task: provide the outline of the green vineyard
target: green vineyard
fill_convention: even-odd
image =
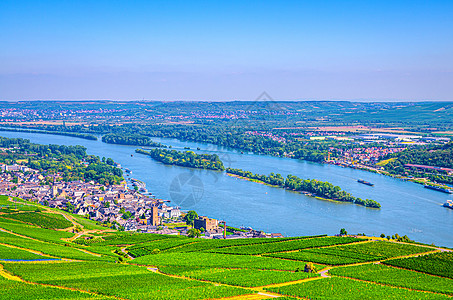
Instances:
[[[207,239],[144,233],[117,231],[100,226],[90,220],[65,212],[16,199],[0,198],[3,209],[0,213],[0,299],[158,299],[167,300],[194,299],[272,299],[277,296],[280,300],[291,299],[450,299],[453,295],[453,253],[448,249],[439,249],[432,246],[388,241],[378,238],[343,236],[313,236],[282,238],[227,239]]]

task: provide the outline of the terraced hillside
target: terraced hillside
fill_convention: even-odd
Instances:
[[[77,216],[17,199],[0,196],[0,261],[0,299],[240,299],[271,299],[277,297],[284,299],[448,299],[453,297],[451,263],[453,254],[450,250],[431,246],[393,242],[377,238],[337,237],[322,236],[267,239],[209,240],[183,237],[114,231]],[[313,272],[304,272],[310,268]]]

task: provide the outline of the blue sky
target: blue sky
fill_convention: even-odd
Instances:
[[[0,100],[60,99],[167,100],[253,100],[263,91],[267,91],[273,98],[283,100],[453,100],[453,1],[215,1],[16,1],[2,0],[0,6]]]

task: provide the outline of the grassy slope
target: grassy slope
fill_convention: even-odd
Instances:
[[[332,268],[329,273],[386,284],[386,286],[373,283],[335,277],[318,279],[295,284],[290,282],[320,275],[294,271],[303,269],[307,261],[313,261],[318,271],[325,267],[320,262],[326,263],[336,259],[342,263],[349,258],[350,262],[376,260],[426,272],[430,271],[442,276],[449,276],[453,257],[451,253],[432,254],[415,258],[385,259],[418,253],[423,253],[433,249],[388,242],[377,242],[359,243],[354,239],[326,237],[290,240],[277,239],[235,240],[217,241],[155,235],[111,232],[89,220],[77,216],[72,218],[92,234],[105,238],[104,242],[90,244],[86,246],[78,245],[67,240],[73,233],[46,229],[7,218],[0,217],[0,228],[31,238],[26,238],[0,231],[1,243],[38,251],[59,257],[83,260],[79,262],[13,263],[1,262],[6,271],[30,281],[97,292],[99,296],[6,280],[1,275],[0,298],[5,298],[8,292],[40,299],[55,298],[65,298],[70,299],[111,295],[128,299],[195,299],[214,298],[256,293],[250,287],[277,285],[270,290],[288,295],[312,297],[319,299],[359,299],[366,298],[409,299],[444,299],[444,294],[423,293],[394,287],[403,287],[452,294],[450,279],[443,278],[381,265],[368,264],[355,267]],[[162,248],[160,254],[146,254],[133,260],[126,259],[126,264],[110,264],[119,257],[113,250],[121,251],[125,244],[131,249]],[[0,246],[0,259],[23,259],[46,258],[23,250]],[[151,272],[145,267],[133,266],[128,263],[159,267],[162,272],[173,276]],[[48,210],[51,223],[54,212],[58,214],[57,220],[61,220],[61,213],[68,213],[42,207]],[[216,286],[202,280],[244,287]],[[104,254],[99,256],[81,252],[77,248]],[[34,211],[37,206],[24,206],[26,211]],[[10,203],[5,197],[0,197],[0,203]],[[48,227],[45,220],[40,219],[42,227]],[[263,253],[273,253],[267,257]],[[296,262],[292,256],[298,256]]]

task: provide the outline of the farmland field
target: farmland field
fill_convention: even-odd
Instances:
[[[243,246],[258,244],[263,244],[274,243],[305,238],[303,237],[296,237],[292,238],[283,238],[273,239],[263,238],[245,239],[227,240],[221,239],[203,240],[197,241],[189,245],[182,247],[174,248],[167,251],[169,252],[190,252],[203,251],[221,248],[236,246],[240,246],[245,245]]]
[[[26,260],[41,259],[45,259],[46,257],[23,250],[6,246],[0,245],[0,261],[3,260]]]
[[[385,264],[394,266],[418,271],[430,274],[435,275],[446,277],[453,278],[453,252],[445,252],[443,253],[438,253],[422,256],[411,258],[401,259],[397,259],[386,261]]]
[[[8,196],[4,195],[0,195],[0,212],[8,213],[12,213],[20,211],[32,211],[41,210],[36,206],[32,205],[28,205],[20,203],[14,202],[8,200]]]
[[[44,241],[47,241],[59,243],[65,243],[60,239],[65,238],[70,238],[75,234],[68,232],[62,231],[58,231],[31,226],[21,223],[12,223],[11,220],[7,220],[3,218],[0,218],[0,228],[2,228],[18,234],[19,234]]]
[[[86,260],[113,260],[107,256],[99,257],[85,253],[74,248],[56,244],[44,242],[28,239],[18,237],[11,234],[0,231],[0,239],[2,243],[20,247],[42,252],[42,253],[57,257],[64,258],[68,258]]]
[[[165,239],[157,240],[153,242],[142,245],[135,246],[127,248],[132,256],[137,257],[143,256],[151,253],[155,249],[162,251],[169,249],[173,249],[177,247],[192,243],[194,242],[193,239],[184,239],[178,238],[180,239]]]
[[[176,238],[177,239],[187,239],[179,236],[171,236],[155,234],[150,234],[128,233],[119,233],[117,234],[111,234],[103,236],[104,241],[97,243],[100,245],[131,245],[141,243],[153,242],[159,240],[164,240]]]
[[[412,299],[416,300],[425,299],[451,299],[446,295],[444,295],[414,291],[372,283],[337,277],[331,277],[288,286],[273,288],[268,288],[267,290],[291,296],[302,297],[314,299],[355,299],[359,300],[366,299]]]
[[[254,287],[280,283],[285,282],[294,281],[311,277],[320,276],[312,273],[263,270],[245,269],[229,269],[185,267],[161,267],[160,270],[164,273],[171,274],[203,280],[223,283],[232,285],[248,287]]]
[[[212,284],[203,282],[180,279],[150,272],[146,268],[128,265],[124,265],[92,262],[94,263],[62,263],[32,264],[8,263],[4,264],[4,268],[13,274],[21,277],[29,281],[74,288],[102,294],[131,299],[195,299],[216,298],[232,296],[244,294],[250,294],[253,292],[247,290],[224,286],[216,286]]]
[[[362,280],[371,281],[388,285],[405,287],[412,289],[429,291],[449,294],[453,294],[453,279],[439,277],[402,269],[395,268],[380,264],[365,264],[367,265],[354,266],[342,268],[336,268],[328,271],[333,275],[356,278]]]
[[[168,300],[229,298],[244,295],[244,299],[264,289],[280,294],[282,300],[295,300],[290,296],[317,299],[443,299],[453,295],[451,279],[388,266],[392,264],[444,276],[451,276],[451,263],[453,258],[451,253],[430,254],[415,258],[391,259],[413,254],[424,254],[433,248],[394,242],[373,242],[363,238],[318,236],[310,237],[212,240],[154,234],[113,231],[80,217],[74,217],[80,223],[96,230],[82,232],[76,241],[67,240],[75,234],[41,227],[58,227],[58,221],[68,222],[61,214],[67,213],[51,209],[51,213],[14,213],[0,215],[0,228],[8,231],[0,231],[0,260],[4,272],[0,272],[0,299],[81,299],[85,298],[102,299],[157,299]],[[373,264],[345,267],[330,267],[328,272],[334,277],[324,278],[315,272],[329,266],[366,262],[375,260],[382,261],[377,265]],[[8,261],[13,260],[45,260],[54,256],[63,260],[33,262]],[[303,272],[308,262],[314,263],[315,273]],[[11,274],[36,285],[9,280]],[[34,254],[32,250],[46,254],[42,255]],[[95,237],[91,240],[84,240],[88,236]],[[9,244],[23,249],[12,248]]]
[[[17,220],[34,225],[45,228],[50,229],[62,229],[67,228],[72,226],[72,223],[64,218],[62,215],[58,214],[41,213],[35,212],[30,212],[28,213],[19,213],[9,214],[5,217]]]
[[[65,299],[69,300],[84,299],[111,299],[110,297],[91,295],[87,293],[78,292],[78,291],[65,290],[58,288],[45,286],[35,285],[17,281],[9,280],[4,278],[0,275],[0,299],[16,300],[31,299]]]
[[[333,265],[340,265],[386,259],[392,257],[396,257],[404,255],[427,252],[432,250],[431,248],[421,247],[413,245],[391,243],[387,242],[368,242],[364,243],[357,243],[324,248],[318,248],[303,250],[297,252],[268,254],[268,256],[297,260],[308,261],[324,264]]]
[[[336,255],[320,253],[315,249],[309,250],[303,250],[295,252],[266,254],[265,256],[279,258],[288,259],[298,261],[307,261],[329,265],[338,265],[351,264],[361,262],[365,260],[344,256],[340,252]]]
[[[305,263],[293,261],[277,259],[266,257],[260,257],[241,255],[233,255],[209,253],[205,253],[201,252],[194,255],[191,253],[166,253],[146,255],[133,260],[133,263],[154,266],[183,266],[187,267],[194,266],[220,268],[241,268],[246,267],[252,269],[283,270],[295,271],[296,269],[305,267]],[[324,267],[321,265],[317,265],[318,270]]]
[[[83,226],[86,230],[103,230],[108,229],[108,228],[98,225],[93,221],[89,220],[78,215],[72,214],[68,214],[73,218],[74,218],[76,222]]]
[[[324,237],[322,238],[310,238],[286,241],[279,242],[266,244],[258,244],[247,246],[241,246],[231,247],[214,250],[212,252],[232,254],[257,255],[267,253],[271,253],[289,251],[309,248],[329,246],[341,244],[345,244],[363,241],[362,239],[353,238],[345,237]]]

